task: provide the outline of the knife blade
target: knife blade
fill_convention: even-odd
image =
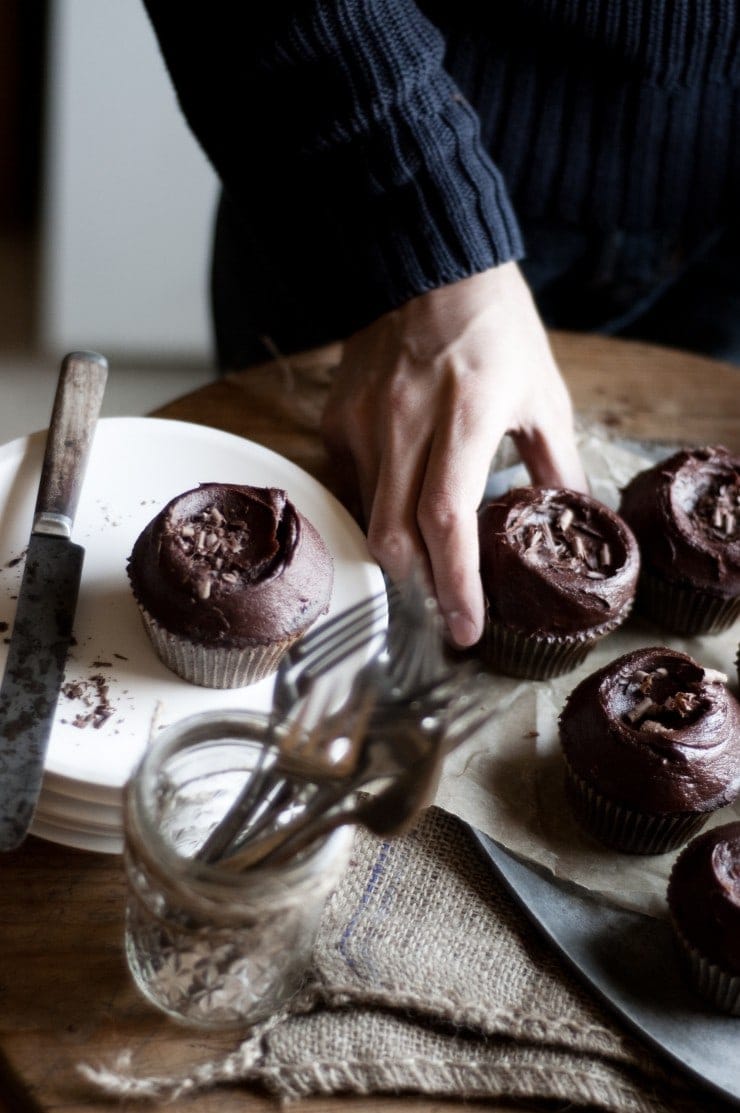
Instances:
[[[107,360],[96,352],[70,352],[62,361],[49,425],[31,531],[0,695],[0,851],[9,851],[22,844],[33,818],[40,791],[50,732],[63,679],[67,652],[70,643],[85,550],[71,541],[71,533],[107,377]]]
[[[737,1018],[715,1012],[692,992],[685,980],[668,921],[608,905],[585,892],[557,881],[517,858],[481,831],[469,828],[498,875],[528,917],[605,1004],[616,1013],[628,1027],[684,1073],[730,1103],[740,1106],[740,1065]]]

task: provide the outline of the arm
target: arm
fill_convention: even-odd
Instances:
[[[434,587],[455,642],[472,645],[482,633],[483,603],[478,571],[477,508],[497,444],[507,430],[513,431],[534,481],[583,487],[585,482],[574,444],[569,400],[515,259],[522,253],[519,232],[501,177],[481,146],[476,116],[443,69],[443,39],[410,0],[320,0],[252,6],[145,0],[185,112],[249,229],[251,248],[287,304],[307,323],[296,331],[308,344],[348,337],[323,426],[327,442],[357,473],[372,552],[391,577],[401,577],[420,557]]]
[[[343,338],[413,297],[522,255],[519,231],[501,176],[481,146],[476,115],[443,68],[444,40],[411,0],[271,0],[267,3],[211,3],[206,0],[145,0],[184,114],[219,175],[248,232],[254,264],[280,286],[280,303],[300,320],[299,335],[312,344]],[[271,337],[280,350],[292,350],[278,332]]]
[[[571,402],[552,355],[543,326],[516,263],[511,262],[417,298],[352,336],[346,344],[324,419],[324,435],[340,463],[356,468],[371,552],[392,578],[403,578],[419,560],[433,586],[453,640],[462,647],[474,644],[483,633],[484,607],[478,568],[477,514],[493,455],[503,435],[510,430],[534,483],[587,490],[585,475],[575,446]]]

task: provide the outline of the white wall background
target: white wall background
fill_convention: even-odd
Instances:
[[[211,223],[216,193],[216,178],[180,113],[156,40],[140,0],[53,0],[51,14],[42,250],[41,341],[47,350],[62,351],[83,347],[136,358],[211,362],[211,344],[207,291]]]

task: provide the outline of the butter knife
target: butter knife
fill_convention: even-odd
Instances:
[[[31,532],[0,695],[0,851],[9,851],[21,844],[32,821],[41,787],[46,753],[71,637],[85,550],[71,540],[72,527],[107,378],[108,362],[95,352],[70,352],[62,362],[49,426]]]

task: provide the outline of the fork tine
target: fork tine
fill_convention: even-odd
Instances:
[[[320,625],[302,637],[290,651],[290,655],[293,661],[301,661],[312,655],[325,652],[327,643],[330,649],[340,643],[342,639],[354,635],[356,631],[363,631],[369,621],[378,621],[385,618],[390,598],[397,590],[390,586],[388,591],[384,590],[362,599],[332,616]]]
[[[451,667],[446,663],[443,669],[426,678],[416,677],[405,698],[408,706],[416,710],[420,704],[431,707],[439,705],[448,706],[458,700],[470,698],[463,685],[474,681],[479,671],[473,660],[459,665]]]
[[[318,754],[321,760],[322,748],[327,740],[326,722],[330,707],[336,696],[335,690],[330,690],[321,697],[317,711],[313,711],[312,707],[317,701],[306,700],[296,721],[300,730],[289,730],[279,737],[278,744],[279,755],[278,764],[283,770],[286,758],[296,755],[310,764],[316,760]],[[313,725],[309,725],[309,716]]]
[[[297,693],[301,696],[307,694],[316,680],[332,670],[339,664],[357,651],[371,644],[374,640],[385,636],[385,631],[380,628],[376,630],[359,632],[351,641],[341,642],[319,658],[312,664],[300,666],[300,675],[295,681]]]
[[[275,677],[272,716],[276,721],[288,714],[295,703],[309,694],[314,681],[378,638],[387,636],[387,617],[388,599],[396,592],[391,588],[363,599],[333,616],[319,627],[309,632],[289,649],[278,667]]]
[[[271,787],[271,775],[277,763],[277,758],[268,764],[269,747],[266,743],[260,752],[258,761],[235,800],[231,804],[228,812],[210,833],[197,852],[197,858],[207,862],[213,862],[220,857],[236,837],[261,811]],[[287,724],[285,733],[297,738],[303,730],[306,711],[304,706],[296,719]],[[277,745],[283,744],[284,734]]]
[[[221,868],[236,872],[254,864],[279,848],[293,833],[295,829],[302,826],[303,821],[299,815],[294,821],[280,828],[274,828],[252,841],[247,842],[234,849],[230,848],[220,862]],[[373,703],[370,692],[366,693],[350,723],[347,733],[350,743],[350,753],[363,738]],[[327,734],[322,735],[322,725],[319,723],[309,731],[308,751],[313,753],[320,741],[327,742]],[[301,747],[297,748],[297,757],[301,760]],[[329,732],[330,738],[334,732]]]
[[[364,685],[354,685],[349,701],[338,711],[328,714],[331,695],[325,700],[324,711],[312,727],[307,730],[297,745],[280,745],[280,754],[276,765],[279,772],[294,777],[310,780],[317,779],[338,779],[347,775],[355,768],[359,755],[359,745],[366,733],[377,699],[377,687],[369,677]],[[349,739],[346,751],[339,757],[332,753],[332,744],[341,738]]]
[[[442,620],[436,600],[430,595],[419,570],[415,569],[402,584],[391,608],[388,640],[389,670],[394,688],[402,698],[405,693],[437,676],[447,667],[445,659],[445,645],[442,629]]]
[[[460,715],[453,718],[451,722],[445,725],[444,736],[444,752],[448,753],[457,748],[491,720],[496,714],[496,710],[489,708],[477,708],[477,713],[473,713],[474,709],[467,706]]]

